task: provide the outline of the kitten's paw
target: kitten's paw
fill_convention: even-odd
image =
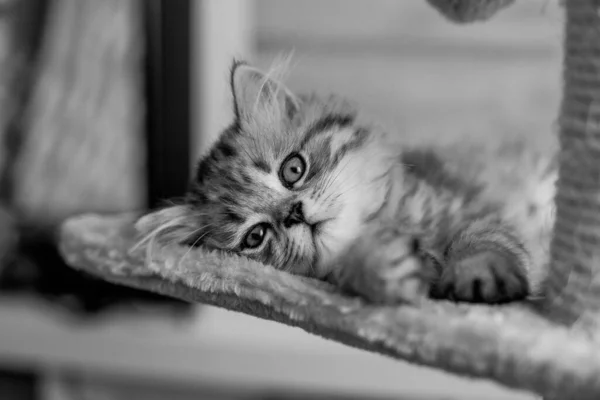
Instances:
[[[432,297],[468,302],[501,303],[523,299],[528,295],[529,287],[524,269],[514,257],[502,254],[497,251],[486,250],[468,256],[450,263],[446,266],[439,280],[432,288]]]
[[[343,287],[352,291],[371,302],[381,304],[391,304],[406,303],[417,304],[428,296],[430,279],[425,272],[424,260],[420,254],[419,241],[417,237],[406,235],[406,236],[379,237],[380,241],[376,246],[361,248],[365,243],[356,246],[345,258],[345,264],[340,272],[339,278]]]

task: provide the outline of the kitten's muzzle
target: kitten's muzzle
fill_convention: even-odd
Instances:
[[[297,224],[306,223],[303,211],[303,206],[302,202],[294,202],[291,207],[289,213],[283,222],[284,226],[287,228]]]

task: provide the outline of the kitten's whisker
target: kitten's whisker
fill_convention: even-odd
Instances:
[[[333,197],[338,198],[344,195],[360,186],[359,184],[354,184],[356,185],[351,186],[340,192],[331,193],[326,196],[323,200],[323,202],[325,202],[330,201]]]
[[[337,195],[338,197],[344,195],[360,186],[358,183],[347,188],[341,192],[340,193],[336,193],[336,197]]]
[[[172,220],[164,222],[148,233],[141,238],[130,250],[132,252],[150,240],[156,237],[161,233],[170,228],[176,227],[176,226],[180,225],[180,218],[176,218]]]
[[[181,265],[181,263],[183,263],[185,259],[191,251],[196,245],[200,240],[206,236],[208,232],[205,232],[205,233],[201,235],[190,245],[188,249],[185,253],[180,259],[178,263],[178,267],[182,266]],[[199,231],[204,228],[199,228],[201,229],[197,229],[194,233],[200,232]]]
[[[340,165],[336,174],[334,175],[330,175],[324,183],[323,185],[323,189],[326,190],[330,188],[333,183],[337,181],[340,175],[345,169],[346,168],[349,161],[347,158],[342,161],[344,164]],[[345,182],[339,182],[342,184]]]
[[[346,168],[349,163],[349,159],[348,158],[344,158],[342,162],[345,163],[338,167],[338,173],[337,171],[336,175],[332,176],[332,181],[333,181],[337,180],[339,176]]]

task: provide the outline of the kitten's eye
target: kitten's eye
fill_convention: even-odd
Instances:
[[[305,172],[306,168],[306,163],[304,159],[298,154],[291,154],[283,163],[280,172],[280,178],[285,186],[290,186],[294,184],[300,180],[303,176]]]
[[[268,226],[263,223],[254,226],[248,233],[244,239],[243,244],[244,248],[251,249],[259,247],[263,242],[267,232]]]

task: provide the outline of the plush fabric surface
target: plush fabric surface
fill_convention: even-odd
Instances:
[[[460,375],[491,379],[510,387],[530,390],[546,397],[584,400],[600,398],[600,342],[576,328],[567,328],[542,317],[533,306],[525,304],[506,306],[479,306],[459,305],[446,302],[428,302],[418,308],[410,306],[377,307],[339,293],[331,286],[322,282],[294,276],[246,259],[198,249],[191,250],[181,247],[153,248],[150,259],[146,247],[132,250],[138,239],[133,226],[134,216],[129,214],[111,216],[85,215],[67,220],[62,227],[60,241],[62,254],[70,265],[112,282],[156,292],[186,300],[214,305],[295,326],[314,334],[356,347],[427,366],[443,369]]]

